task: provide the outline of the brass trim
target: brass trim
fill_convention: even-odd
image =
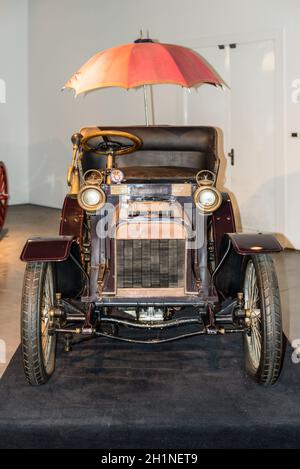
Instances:
[[[192,185],[190,184],[172,184],[171,191],[172,195],[178,197],[188,197],[192,195]]]
[[[91,151],[96,154],[102,155],[106,155],[107,152],[99,150],[94,149],[88,145],[89,140],[93,138],[104,136],[120,137],[125,138],[132,141],[133,145],[132,147],[118,150],[114,151],[114,156],[121,155],[129,154],[135,152],[140,148],[142,144],[142,140],[137,136],[128,132],[117,130],[98,130],[88,134],[82,139],[81,144],[82,148],[86,151]]]
[[[131,298],[137,298],[142,297],[146,298],[153,297],[182,297],[186,296],[184,287],[180,288],[176,287],[174,288],[118,288],[116,298],[120,297]]]
[[[69,195],[73,196],[77,196],[80,190],[80,183],[79,172],[77,168],[71,167],[73,168],[70,167],[69,171],[72,169],[70,176],[70,188]],[[68,177],[69,179],[69,175],[68,173]]]
[[[194,201],[195,204],[198,209],[205,214],[209,214],[215,211],[219,208],[222,203],[222,196],[219,190],[218,190],[214,187],[204,185],[199,187],[198,188],[195,192],[193,197]],[[199,195],[203,190],[213,191],[216,196],[216,202],[211,206],[207,207],[202,205],[199,201]]]
[[[111,185],[110,188],[110,194],[113,195],[127,195],[128,193],[128,187],[129,186],[120,184],[121,185]]]
[[[94,169],[90,169],[85,172],[83,178],[86,185],[101,185],[103,181],[104,177],[101,171]],[[95,174],[97,175],[97,179],[96,177],[93,178],[89,177],[89,173],[90,175]]]
[[[74,171],[75,167],[76,159],[78,148],[77,144],[76,146],[75,144],[73,147],[72,160],[72,162],[70,166],[69,167],[67,175],[67,185],[70,186],[71,186],[72,179],[72,175]]]
[[[107,265],[106,263],[102,263],[99,267],[97,283],[97,295],[99,296],[103,295],[102,294],[104,283],[104,279],[107,269]]]
[[[80,190],[77,196],[78,203],[80,206],[82,208],[89,213],[94,213],[105,205],[106,201],[106,196],[103,190],[100,188],[94,185],[83,185]],[[92,205],[86,205],[82,200],[82,193],[89,189],[97,190],[100,194],[102,199],[98,204]]]
[[[216,176],[212,171],[208,170],[200,170],[196,175],[196,181],[198,186],[212,186],[214,185],[216,180]],[[204,177],[204,179],[200,179],[200,177],[204,175],[204,174],[213,176],[212,177],[212,179],[208,179],[208,177]]]
[[[107,185],[111,185],[111,180],[110,173],[114,165],[114,155],[113,153],[109,153],[105,156],[107,156],[106,165],[106,175],[107,173],[106,179],[106,183]]]
[[[79,134],[74,134],[71,139],[73,143],[72,161],[67,173],[67,184],[70,188],[69,195],[75,196],[78,194],[80,187],[80,180],[78,168],[77,163],[76,165],[77,155],[81,139],[81,135]]]

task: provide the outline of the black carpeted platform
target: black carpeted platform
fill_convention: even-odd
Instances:
[[[71,447],[80,448],[225,448],[267,447],[300,448],[300,365],[291,364],[291,351],[287,350],[284,369],[279,383],[274,388],[262,388],[247,378],[244,373],[241,337],[237,336],[221,337],[202,337],[161,346],[139,346],[101,340],[88,342],[77,346],[70,355],[59,353],[55,375],[47,385],[35,389],[26,384],[23,374],[19,349],[0,382],[0,447],[5,448]]]

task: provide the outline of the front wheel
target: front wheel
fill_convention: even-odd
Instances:
[[[246,367],[248,374],[259,383],[265,385],[271,385],[275,383],[279,376],[281,368],[283,353],[283,338],[281,308],[277,277],[272,258],[269,255],[263,254],[248,257],[245,269],[244,286],[244,296],[246,315],[246,320],[247,330],[244,337],[244,343]]]
[[[55,365],[56,345],[56,335],[51,333],[55,295],[55,286],[52,263],[33,262],[27,264],[25,272],[22,297],[21,316],[21,337],[24,369],[26,378],[31,385],[40,385],[45,383],[53,373]]]

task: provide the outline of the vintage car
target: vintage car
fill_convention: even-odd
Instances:
[[[31,385],[45,384],[54,371],[58,333],[64,334],[66,352],[79,340],[98,337],[137,343],[157,344],[195,336],[239,333],[243,336],[246,370],[257,382],[266,385],[273,384],[279,376],[283,354],[281,308],[276,274],[270,253],[283,250],[276,238],[269,234],[242,234],[236,232],[234,213],[229,195],[218,190],[216,186],[220,158],[218,132],[214,127],[192,126],[137,126],[133,127],[88,127],[72,136],[73,158],[68,174],[69,191],[62,210],[59,237],[28,239],[20,258],[27,263],[22,300],[22,346],[25,375]]]

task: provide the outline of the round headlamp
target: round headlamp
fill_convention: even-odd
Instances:
[[[79,205],[87,212],[95,212],[103,207],[106,201],[106,197],[105,194],[101,188],[90,185],[86,185],[81,188],[79,192],[77,197]]]
[[[214,187],[201,186],[195,191],[194,196],[194,202],[199,210],[205,213],[211,213],[218,209],[222,202],[222,196],[220,192]]]
[[[111,181],[115,184],[120,184],[124,179],[124,173],[119,169],[112,169],[110,175]]]

